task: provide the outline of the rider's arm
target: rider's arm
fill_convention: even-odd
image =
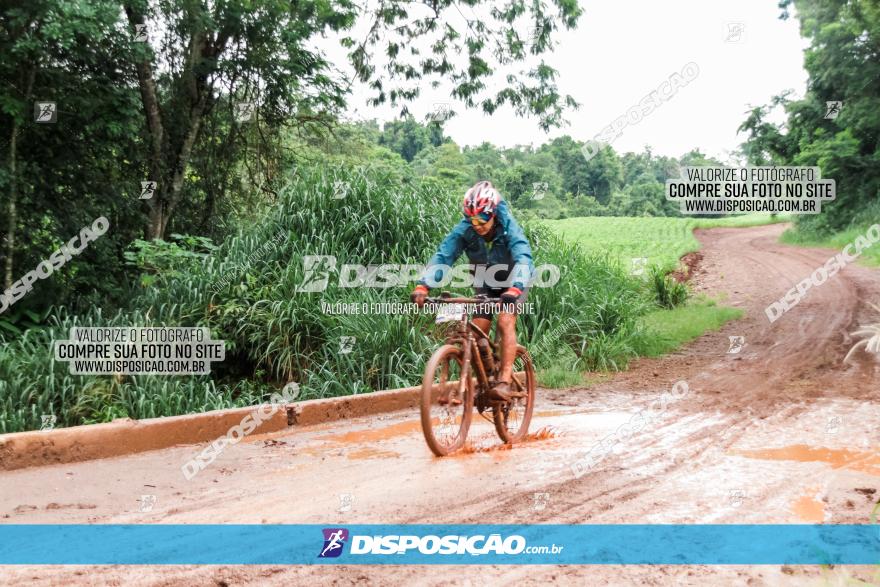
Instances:
[[[507,237],[509,250],[515,265],[512,274],[514,278],[512,285],[520,290],[524,290],[528,286],[535,271],[532,258],[531,248],[523,230],[510,213],[507,203],[503,201],[499,206],[498,215],[501,221]]]
[[[434,284],[439,283],[461,254],[466,244],[465,235],[470,226],[467,220],[461,220],[452,230],[441,243],[437,251],[431,258],[425,270],[417,283],[430,288],[429,281]]]

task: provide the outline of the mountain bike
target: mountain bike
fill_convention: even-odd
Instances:
[[[500,369],[499,345],[471,321],[470,314],[466,311],[465,304],[501,304],[501,299],[480,295],[473,298],[453,297],[445,291],[440,298],[427,298],[426,303],[438,305],[437,324],[450,323],[445,343],[434,352],[426,366],[422,383],[421,416],[422,429],[429,448],[436,456],[446,456],[464,447],[475,407],[481,417],[494,423],[495,430],[502,441],[509,444],[520,442],[526,437],[534,409],[536,381],[532,360],[525,346],[517,345],[509,402],[489,400],[488,394]]]

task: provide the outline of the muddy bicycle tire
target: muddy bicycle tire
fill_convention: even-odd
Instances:
[[[422,383],[421,412],[422,429],[426,442],[433,453],[438,456],[446,456],[460,449],[465,443],[473,412],[473,385],[469,377],[460,406],[444,406],[437,401],[441,392],[439,388],[450,381],[450,375],[455,381],[455,373],[461,378],[464,361],[462,349],[454,345],[443,345],[435,351],[426,365]],[[443,432],[445,422],[447,430]]]

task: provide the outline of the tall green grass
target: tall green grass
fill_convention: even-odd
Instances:
[[[85,316],[65,316],[63,311],[44,328],[31,331],[0,346],[0,433],[39,427],[41,414],[57,414],[60,425],[66,426],[127,416],[137,418],[172,415],[256,403],[290,380],[300,382],[302,398],[328,397],[418,384],[426,359],[439,343],[431,316],[385,315],[334,315],[323,312],[321,304],[394,301],[407,302],[411,285],[382,289],[341,287],[333,274],[324,293],[297,292],[304,279],[304,255],[333,255],[339,264],[424,264],[459,217],[459,195],[417,185],[379,171],[299,169],[258,223],[246,226],[214,249],[181,252],[166,243],[141,249],[131,259],[151,258],[148,280],[139,276],[141,292],[132,299],[128,310],[107,318],[97,309]],[[601,253],[585,253],[579,245],[565,241],[543,226],[526,226],[537,264],[552,263],[561,268],[561,280],[555,287],[531,289],[529,297],[537,312],[520,317],[519,337],[528,345],[535,345],[537,366],[559,363],[572,370],[623,368],[648,336],[638,317],[655,306],[643,282],[628,276],[628,269]],[[214,339],[226,340],[226,361],[214,364],[211,377],[107,377],[69,375],[66,363],[53,363],[51,341],[67,336],[70,326],[208,326]],[[356,338],[350,353],[340,352],[340,336]],[[344,198],[335,198],[334,182],[348,182]]]

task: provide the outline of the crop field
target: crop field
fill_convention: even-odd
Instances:
[[[680,256],[699,249],[699,243],[693,235],[694,228],[707,228],[723,226],[734,227],[745,227],[787,221],[787,217],[780,216],[774,217],[754,214],[720,219],[710,218],[636,217],[582,217],[565,219],[547,223],[548,227],[564,238],[579,245],[586,252],[607,253],[610,259],[619,261],[626,269],[641,262],[633,259],[646,259],[645,265],[658,265],[669,271],[676,269]]]

